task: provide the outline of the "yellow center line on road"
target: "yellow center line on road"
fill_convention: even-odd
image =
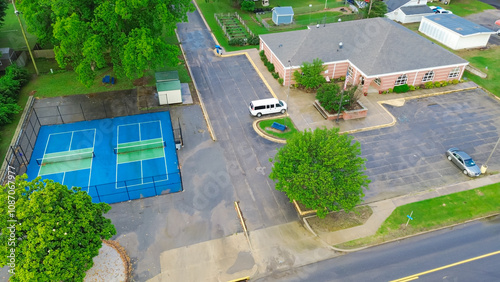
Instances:
[[[468,259],[451,264],[447,265],[437,268],[423,272],[405,277],[398,279],[390,281],[393,282],[397,282],[410,281],[418,279],[419,277],[420,276],[434,272],[435,272],[448,268],[462,264],[480,259],[495,255],[500,254],[500,251],[496,251],[491,253]]]

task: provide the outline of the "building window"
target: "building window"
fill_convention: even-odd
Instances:
[[[374,81],[374,83],[378,85],[379,87],[381,84],[381,79],[379,78],[375,78]]]
[[[353,70],[351,66],[349,64],[348,69],[346,80],[350,80],[348,79],[353,78],[354,71]]]
[[[425,73],[423,77],[422,82],[425,82],[432,81],[434,77],[434,72],[432,71],[428,71],[430,72]]]
[[[407,79],[408,79],[406,74],[402,74],[404,75],[399,76],[395,82],[395,86],[402,85],[407,83]]]
[[[458,67],[457,67],[453,69],[449,74],[448,78],[457,78],[459,76],[460,72],[460,68]]]

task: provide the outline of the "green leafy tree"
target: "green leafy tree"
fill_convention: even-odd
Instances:
[[[241,4],[241,9],[245,11],[252,12],[254,11],[255,7],[255,2],[252,0],[243,0]]]
[[[382,1],[372,0],[370,0],[370,4],[361,10],[361,14],[363,14],[364,18],[384,17],[385,15],[388,11],[386,3]]]
[[[359,95],[356,91],[358,86],[353,86],[346,90],[345,90],[343,96],[342,94],[341,87],[336,84],[323,84],[317,91],[316,98],[320,103],[322,107],[326,110],[330,112],[339,112],[339,106],[341,106],[341,111],[345,111],[352,105],[358,101]],[[340,104],[342,99],[342,106]]]
[[[6,12],[8,8],[8,5],[6,1],[0,1],[0,29],[4,24],[4,19],[6,15]]]
[[[49,43],[53,44],[57,62],[61,67],[72,66],[83,84],[90,86],[95,78],[97,70],[106,66],[110,62],[117,77],[125,76],[131,79],[141,78],[146,70],[153,69],[167,65],[174,66],[178,64],[179,47],[175,45],[167,44],[164,39],[165,35],[174,35],[174,31],[178,22],[187,21],[187,12],[193,11],[194,7],[190,0],[146,0],[140,1],[118,0],[107,1],[97,0],[54,0],[50,1],[42,0],[25,0],[18,2],[17,8],[24,13],[29,31],[37,36],[41,44]]]
[[[308,208],[317,210],[318,217],[324,218],[328,212],[343,210],[347,212],[352,210],[356,205],[361,203],[364,196],[363,188],[367,189],[370,181],[364,173],[364,159],[360,157],[361,152],[359,143],[353,140],[352,136],[345,134],[339,134],[339,129],[335,127],[331,129],[317,129],[313,131],[308,130],[297,133],[287,140],[286,145],[282,147],[271,161],[273,166],[270,178],[276,182],[276,189],[285,192],[289,199],[298,201]]]
[[[21,109],[21,107],[17,105],[17,104],[13,98],[6,97],[0,95],[0,125],[3,125],[8,124],[12,122],[12,115],[18,113]],[[2,80],[1,82],[0,80],[0,86],[1,84]]]
[[[38,178],[30,182],[26,182],[26,175],[15,178],[9,174],[9,182],[0,190],[0,244],[0,267],[9,266],[9,272],[14,275],[10,277],[10,281],[82,281],[85,276],[85,272],[93,266],[93,257],[97,256],[102,245],[102,239],[108,239],[117,233],[110,220],[102,216],[112,208],[106,203],[92,203],[91,197],[79,188],[68,188],[62,184],[49,180],[42,181]],[[11,259],[14,255],[15,265]]]
[[[318,58],[314,59],[312,64],[308,62],[303,62],[301,68],[301,72],[295,71],[293,74],[295,82],[302,86],[307,90],[316,89],[327,80],[321,74],[326,70],[326,66],[323,65],[323,61]]]

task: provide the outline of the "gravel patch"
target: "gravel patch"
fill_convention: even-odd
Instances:
[[[130,270],[130,261],[123,248],[115,241],[103,241],[102,247],[99,251],[99,255],[93,258],[94,266],[88,270],[84,281],[87,282],[102,281],[115,282],[124,282],[128,281]]]

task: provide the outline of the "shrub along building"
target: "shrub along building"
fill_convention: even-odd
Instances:
[[[260,50],[264,50],[266,57],[275,66],[275,70],[283,80],[283,85],[293,84],[293,71],[300,70],[300,66],[305,62],[311,62],[317,58],[322,60],[326,69],[323,74],[324,78],[334,79],[346,76],[350,84],[363,86],[363,92],[374,92],[384,91],[395,86],[407,84],[417,86],[422,85],[430,81],[449,81],[461,79],[468,62],[436,44],[397,23],[385,18],[372,18],[310,27],[306,30],[260,35]]]

